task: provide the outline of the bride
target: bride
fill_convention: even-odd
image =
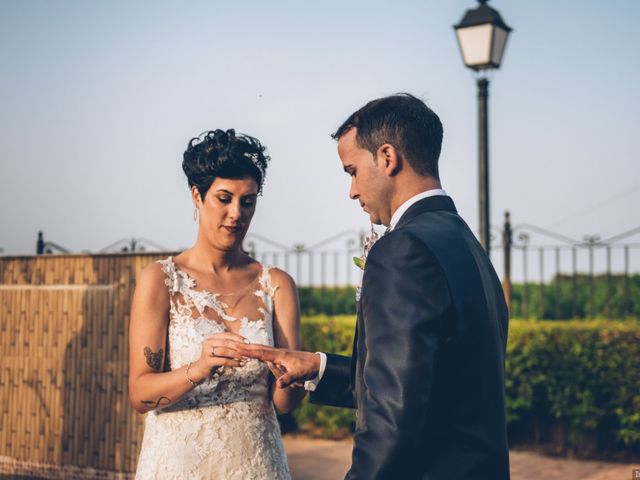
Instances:
[[[261,192],[268,160],[260,141],[249,136],[235,134],[234,130],[214,130],[190,141],[184,154],[183,169],[187,177],[195,207],[194,220],[198,222],[197,242],[189,250],[146,267],[138,278],[131,311],[129,389],[131,402],[136,410],[146,414],[145,430],[136,475],[136,479],[290,479],[289,472],[274,408],[286,412],[297,406],[304,396],[304,389],[299,387],[285,389],[273,388],[269,368],[279,377],[278,367],[240,356],[236,347],[242,342],[262,344],[296,350],[300,348],[300,319],[297,294],[293,280],[283,271],[260,264],[243,252],[241,245],[256,208],[257,197]]]

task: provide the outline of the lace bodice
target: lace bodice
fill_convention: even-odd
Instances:
[[[220,294],[196,289],[195,281],[185,272],[178,268],[171,257],[159,262],[166,276],[165,283],[170,293],[170,318],[168,332],[168,354],[171,368],[175,369],[197,360],[201,354],[201,344],[207,336],[228,330],[225,324],[208,316],[208,308],[217,317],[227,322],[240,322],[238,333],[250,342],[273,346],[274,342],[272,321],[273,309],[273,299],[276,289],[272,286],[269,273],[270,267],[263,266],[257,289],[253,292],[263,306],[257,308],[256,318],[250,319],[246,317],[236,318],[226,312],[227,305],[220,300]],[[164,410],[174,410],[214,404],[225,404],[237,401],[268,397],[269,370],[264,363],[256,360],[250,360],[242,367],[223,369],[222,373],[200,384],[178,402]]]
[[[274,408],[270,398],[268,368],[259,360],[250,360],[242,367],[224,369],[221,374],[198,385],[174,404],[147,413],[144,436],[135,479],[166,479],[291,480]],[[263,266],[255,289],[246,293],[256,300],[255,317],[234,317],[222,300],[226,295],[196,289],[196,282],[169,257],[159,262],[166,276],[165,282],[170,294],[170,309],[167,344],[168,360],[171,369],[176,369],[198,359],[201,354],[202,343],[208,335],[229,330],[229,325],[250,342],[274,346],[272,319],[276,289],[272,286],[268,266]]]

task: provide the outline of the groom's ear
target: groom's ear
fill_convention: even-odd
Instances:
[[[394,176],[402,169],[402,158],[400,154],[394,146],[390,144],[383,144],[378,148],[377,155],[378,162],[382,162],[381,166],[384,172],[389,176]]]

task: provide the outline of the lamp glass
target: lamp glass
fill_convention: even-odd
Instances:
[[[491,63],[497,67],[500,65],[504,52],[508,35],[508,32],[502,28],[498,26],[493,26],[493,44],[491,56]]]
[[[483,24],[474,26],[456,29],[456,33],[465,65],[471,68],[478,66],[482,66],[490,64],[492,60],[491,42],[492,32],[494,26],[490,24]]]

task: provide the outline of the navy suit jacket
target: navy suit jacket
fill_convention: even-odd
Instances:
[[[403,215],[394,229],[375,243],[366,261],[352,358],[328,354],[326,372],[310,400],[314,403],[357,408],[357,415],[352,463],[346,479],[504,480],[509,478],[504,389],[504,369],[508,322],[508,313],[501,286],[488,256],[457,212],[450,196],[433,196],[416,202]]]

